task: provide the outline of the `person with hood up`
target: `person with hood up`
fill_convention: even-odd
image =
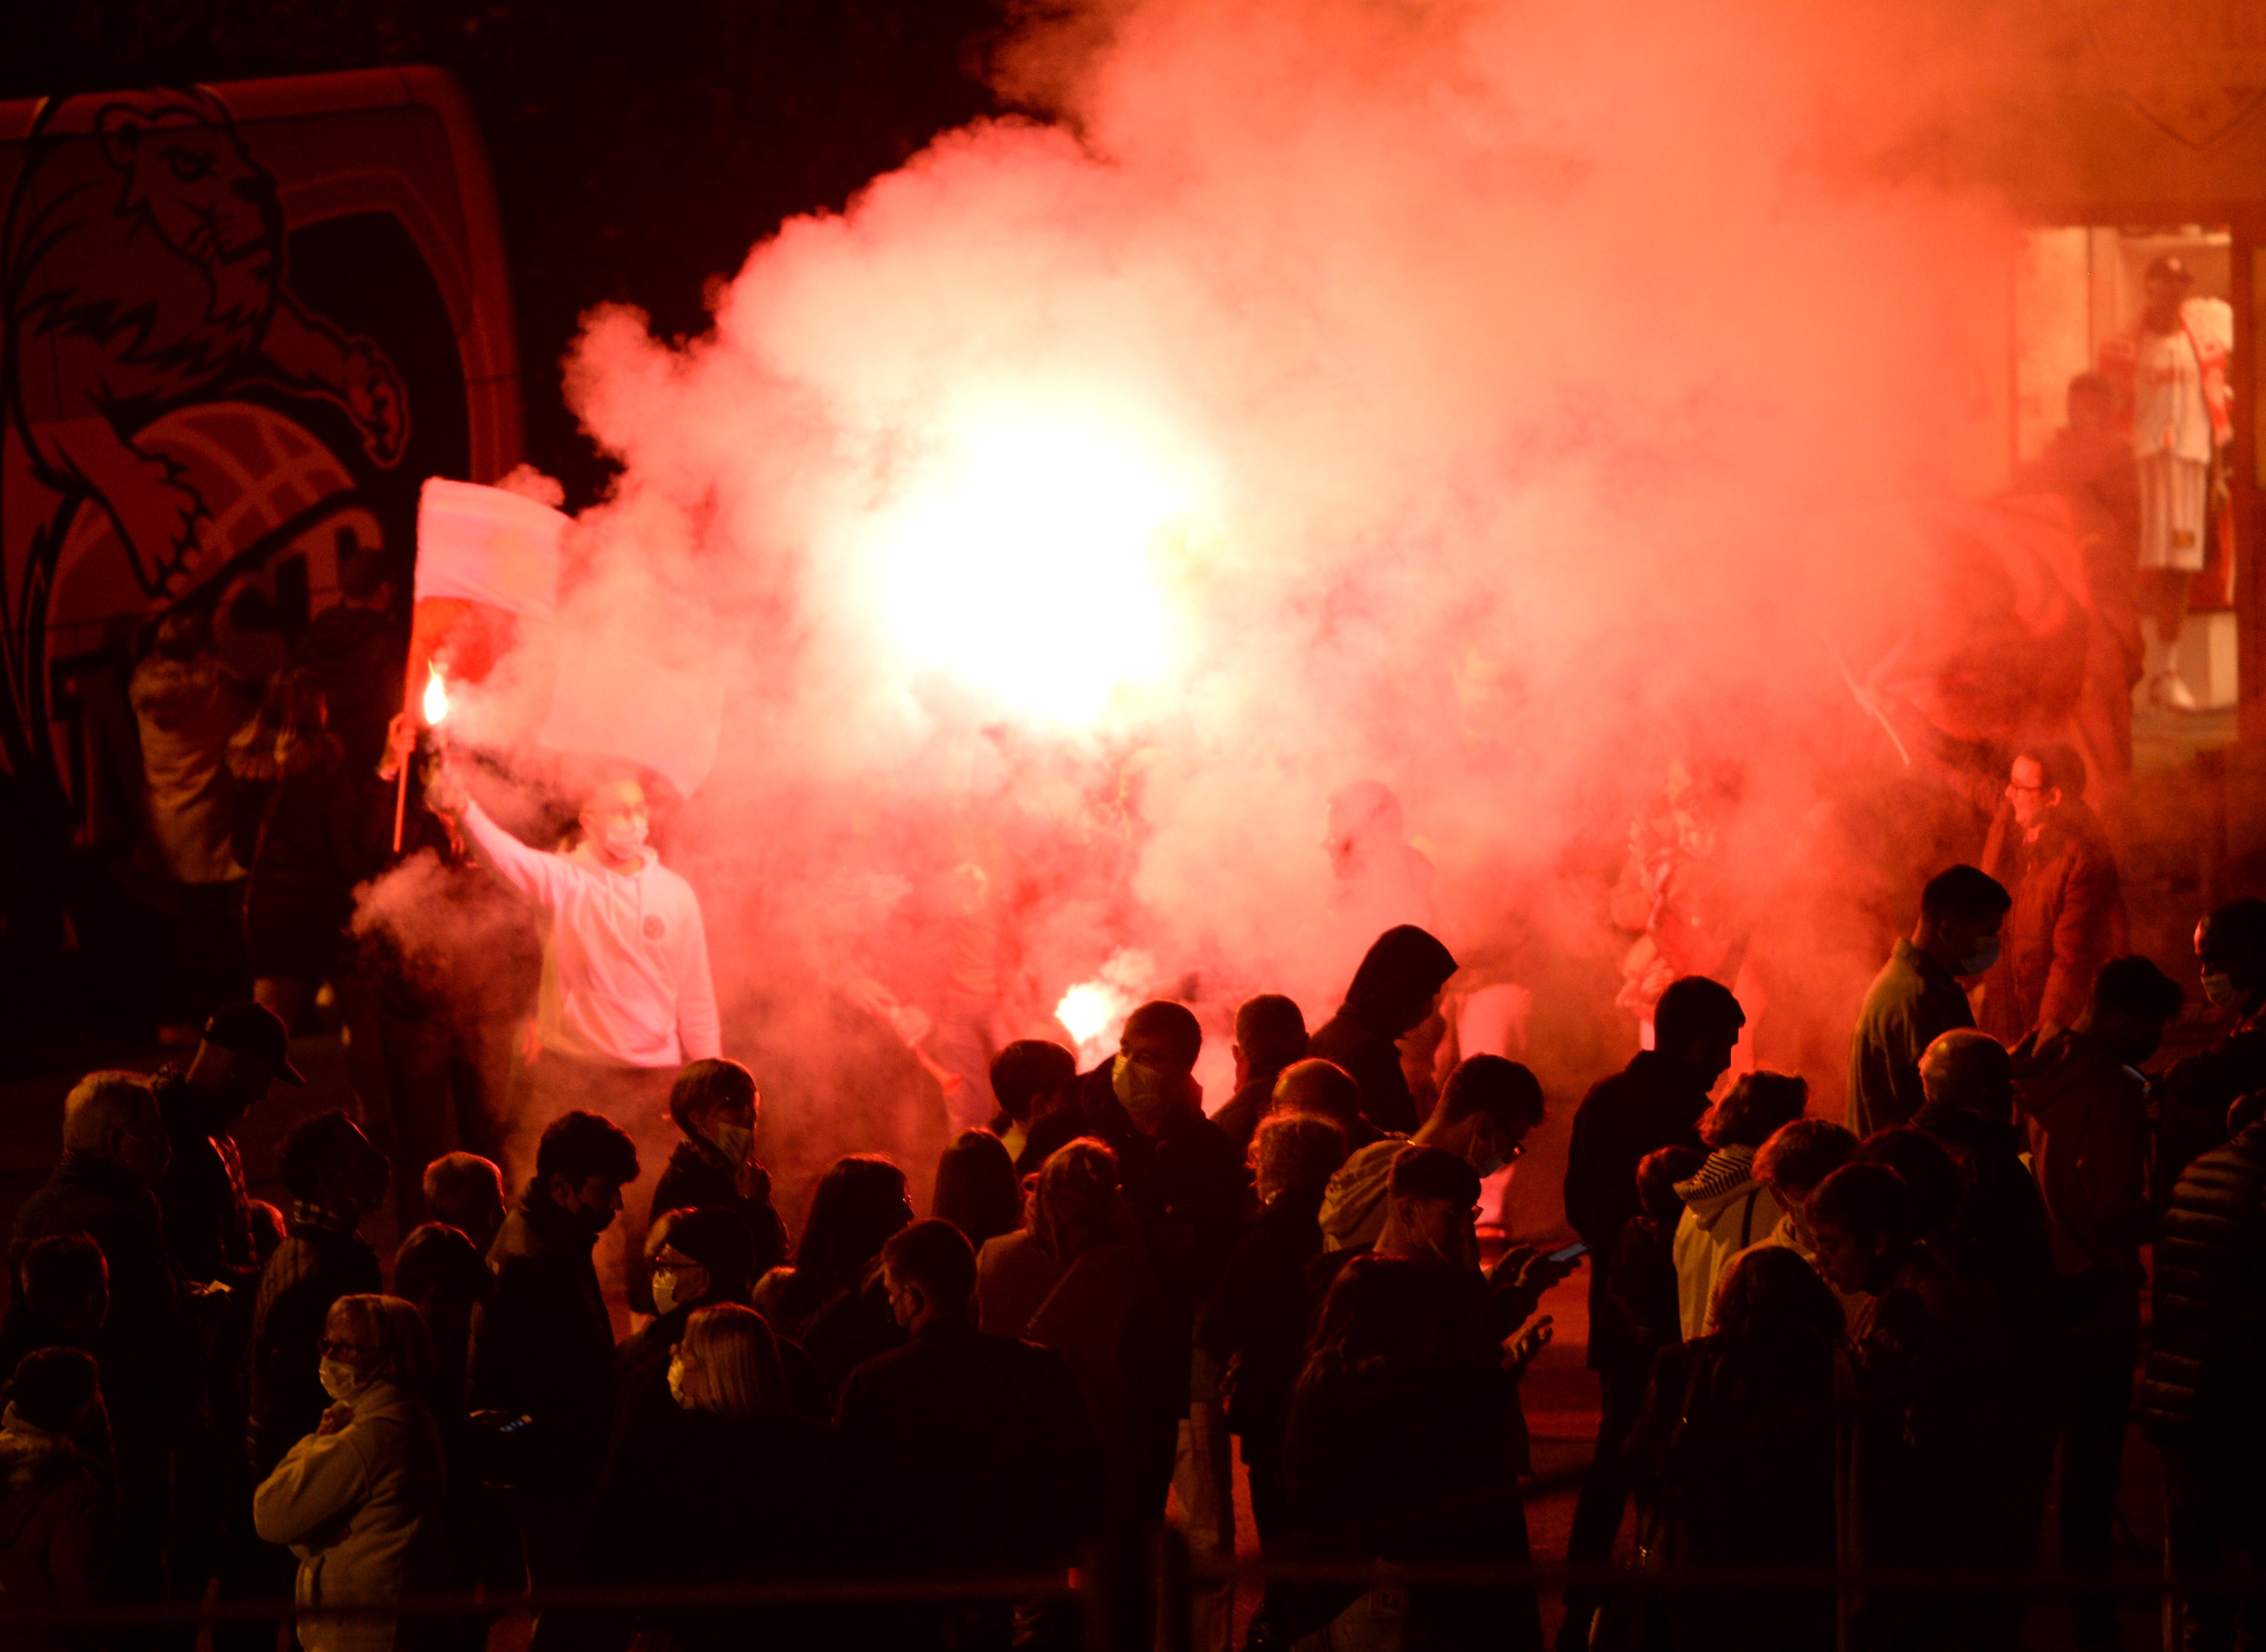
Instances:
[[[435,1643],[442,1619],[325,1612],[329,1605],[380,1605],[442,1589],[448,1582],[442,1444],[421,1396],[431,1375],[430,1350],[421,1318],[410,1302],[377,1293],[341,1297],[329,1310],[321,1341],[321,1384],[332,1400],[314,1430],[296,1441],[254,1493],[253,1522],[263,1541],[289,1546],[297,1561],[296,1635],[303,1652],[396,1652]]]
[[[1385,930],[1368,949],[1337,1012],[1313,1032],[1308,1042],[1308,1056],[1334,1062],[1352,1076],[1361,1089],[1363,1116],[1378,1130],[1406,1135],[1414,1132],[1420,1120],[1401,1059],[1399,1041],[1426,1021],[1436,1006],[1440,992],[1458,966],[1446,947],[1426,931],[1407,924]]]
[[[1752,1171],[1756,1151],[1780,1127],[1803,1116],[1809,1088],[1801,1078],[1759,1071],[1744,1074],[1700,1122],[1700,1135],[1711,1152],[1694,1176],[1676,1185],[1686,1208],[1678,1225],[1675,1244],[1681,1328],[1686,1341],[1705,1334],[1718,1279],[1730,1258],[1772,1233],[1786,1212]]]
[[[101,1590],[109,1503],[97,1463],[74,1443],[102,1409],[95,1359],[80,1349],[56,1346],[29,1354],[16,1366],[0,1418],[0,1595],[11,1612],[83,1609],[96,1604]],[[76,1652],[89,1642],[65,1631],[11,1632],[0,1614],[0,1648],[8,1652]]]
[[[2147,1086],[2135,1068],[2156,1051],[2166,1027],[2184,1007],[2179,985],[2143,957],[2126,957],[2103,965],[2078,1025],[2015,1053],[2014,1104],[2024,1125],[2061,1297],[2070,1315],[2062,1356],[2063,1404],[2058,1422],[2062,1480],[2058,1523],[2065,1571],[2097,1574],[2112,1564],[2116,1508],[2139,1338],[2139,1293],[2145,1276],[2139,1251],[2152,1227],[2145,1186],[2148,1147]],[[2118,1631],[2112,1604],[2097,1595],[2078,1594],[2069,1603],[2080,1647],[2114,1645]]]

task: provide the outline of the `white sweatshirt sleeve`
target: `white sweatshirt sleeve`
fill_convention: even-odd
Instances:
[[[328,1435],[311,1434],[301,1438],[255,1491],[253,1513],[256,1531],[262,1540],[277,1545],[302,1544],[312,1534],[358,1506],[369,1494],[371,1476],[361,1444],[348,1429]]]
[[[557,907],[564,881],[571,874],[563,857],[536,850],[524,844],[486,814],[477,801],[467,799],[462,819],[482,859],[508,883],[548,910]]]
[[[705,932],[705,919],[696,898],[691,898],[677,1006],[677,1031],[685,1062],[720,1056],[720,1027]]]

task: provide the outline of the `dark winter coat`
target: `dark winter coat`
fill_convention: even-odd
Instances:
[[[247,1446],[255,1480],[265,1480],[296,1441],[314,1431],[331,1402],[318,1378],[319,1345],[331,1308],[341,1296],[381,1292],[384,1287],[377,1255],[367,1240],[309,1213],[295,1212],[287,1222],[286,1236],[262,1273],[253,1311],[245,1367]]]
[[[2226,1144],[2198,1157],[2180,1178],[2156,1238],[2153,1331],[2135,1416],[2145,1434],[2164,1447],[2205,1451],[2252,1465],[2266,1454],[2266,1123],[2253,1123]]]
[[[1226,1263],[1221,1280],[1198,1325],[1196,1342],[1222,1371],[1236,1361],[1234,1383],[1226,1410],[1230,1430],[1243,1437],[1246,1462],[1279,1455],[1314,1305],[1305,1283],[1307,1265],[1321,1252],[1322,1234],[1317,1218],[1323,1195],[1318,1188],[1282,1193],[1263,1208]]]
[[[2001,1319],[2010,1377],[2020,1393],[2039,1393],[2056,1373],[2065,1316],[2044,1209],[2036,1181],[2021,1159],[2021,1136],[2018,1126],[1992,1121],[1955,1107],[1929,1104],[1914,1117],[1914,1125],[1940,1142],[1959,1164],[1963,1193],[1947,1236],[1963,1267],[1989,1285]]]
[[[2227,1111],[2236,1100],[2266,1086],[2266,1001],[2253,999],[2227,1034],[2208,1049],[2173,1064],[2151,1086],[2154,1129],[2152,1191],[2157,1212],[2164,1211],[2181,1175],[2196,1157],[2227,1140]]]
[[[852,1373],[843,1393],[838,1431],[853,1474],[886,1493],[877,1507],[876,1560],[883,1570],[972,1574],[1057,1569],[1075,1559],[1100,1528],[1104,1486],[1099,1449],[1070,1369],[1059,1354],[1024,1341],[983,1333],[961,1320],[929,1324],[906,1345],[867,1360]]]
[[[431,1409],[444,1435],[465,1413],[472,1323],[478,1309],[493,1299],[495,1279],[471,1239],[458,1229],[436,1221],[421,1224],[402,1242],[395,1259],[394,1293],[415,1304],[423,1314],[433,1347],[435,1361]]]
[[[157,1188],[168,1244],[185,1276],[197,1284],[222,1281],[238,1290],[256,1286],[261,1270],[251,1231],[249,1205],[241,1157],[228,1121],[218,1114],[215,1098],[189,1083],[180,1065],[167,1065],[150,1080],[172,1145],[168,1167]]]
[[[1641,1214],[1635,1177],[1639,1163],[1648,1153],[1673,1145],[1704,1152],[1697,1122],[1708,1106],[1708,1085],[1701,1074],[1675,1057],[1655,1051],[1640,1051],[1623,1071],[1594,1085],[1577,1109],[1572,1129],[1564,1192],[1567,1217],[1590,1251],[1589,1367],[1600,1371],[1625,1362],[1630,1338],[1612,1300],[1604,1265],[1629,1220]]]
[[[1086,1132],[1107,1142],[1118,1155],[1122,1189],[1141,1230],[1179,1345],[1185,1350],[1196,1313],[1210,1296],[1246,1222],[1251,1198],[1251,1174],[1229,1138],[1192,1103],[1168,1113],[1153,1137],[1137,1129],[1111,1088],[1111,1068],[1106,1064],[1085,1077],[1083,1091]]]
[[[472,1407],[527,1415],[533,1421],[528,1458],[537,1477],[521,1489],[536,1495],[586,1493],[603,1463],[615,1407],[615,1349],[610,1319],[590,1256],[597,1234],[553,1203],[538,1184],[531,1184],[504,1223],[488,1259],[496,1281],[495,1296],[474,1315],[469,1386]]]
[[[654,1188],[648,1222],[672,1210],[720,1208],[733,1210],[745,1219],[755,1242],[753,1264],[748,1276],[751,1282],[786,1261],[788,1252],[786,1229],[772,1202],[771,1174],[762,1166],[749,1166],[751,1193],[741,1194],[737,1173],[704,1144],[687,1139],[678,1143]]]

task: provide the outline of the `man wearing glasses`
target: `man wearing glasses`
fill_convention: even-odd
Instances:
[[[2007,888],[2013,901],[2004,925],[2002,955],[1984,979],[1977,1000],[1978,1025],[2011,1048],[2032,1032],[2071,1027],[2088,1005],[2093,982],[2102,963],[2127,950],[2127,928],[2116,862],[2094,815],[2082,800],[2087,776],[2082,757],[2066,745],[2025,748],[2012,761],[2009,780],[1985,849],[1985,867]]]

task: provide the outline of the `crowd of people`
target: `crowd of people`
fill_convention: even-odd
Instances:
[[[1315,1028],[1280,994],[1251,998],[1235,1018],[1235,1093],[1209,1115],[1194,1077],[1204,1032],[1189,1007],[1161,998],[1131,1011],[1112,1057],[1086,1071],[1056,1042],[1011,1043],[990,1066],[998,1116],[950,1143],[919,1219],[905,1168],[875,1153],[836,1161],[792,1233],[756,1155],[763,1104],[754,1074],[714,1050],[713,999],[681,995],[645,1030],[651,1058],[594,1099],[664,1109],[676,1144],[645,1195],[636,1118],[556,1108],[517,1187],[479,1152],[435,1154],[405,1201],[399,1147],[331,1109],[282,1137],[281,1210],[250,1197],[236,1133],[276,1084],[301,1084],[273,990],[212,1012],[192,1054],[154,1075],[93,1071],[68,1097],[59,1163],[17,1217],[0,1354],[0,1581],[14,1607],[171,1601],[291,1601],[307,1652],[486,1641],[494,1619],[531,1590],[537,1652],[730,1645],[1071,1646],[1087,1633],[1064,1576],[1087,1567],[1110,1645],[1147,1646],[1159,1633],[1145,1556],[1168,1511],[1199,1554],[1232,1556],[1236,1453],[1268,1557],[1339,1564],[1268,1583],[1246,1645],[1325,1648],[1544,1645],[1522,1484],[1531,1471],[1519,1384],[1553,1330],[1543,1296],[1584,1264],[1601,1423],[1570,1531],[1560,1648],[2014,1647],[2034,1597],[1962,1580],[2035,1571],[2057,1464],[2060,1563],[2071,1574],[2111,1574],[2124,1438],[2135,1417],[2162,1458],[2188,1645],[2230,1648],[2258,1613],[2225,1583],[2252,1551],[2266,1384],[2266,901],[2220,906],[2196,932],[2204,994],[2233,1021],[2210,1049],[2142,1077],[2186,994],[2124,943],[2115,864],[2077,801],[2084,775],[2052,747],[2015,758],[1985,869],[1958,865],[1933,878],[1855,1021],[1845,1121],[1816,1117],[1802,1076],[1733,1068],[1747,1016],[1731,986],[1702,973],[1671,979],[1652,1005],[1650,1044],[1577,1105],[1563,1190],[1576,1245],[1513,1241],[1485,1268],[1475,1220],[1482,1181],[1517,1160],[1546,1107],[1534,1074],[1500,1054],[1467,1055],[1431,1095],[1401,1058],[1458,966],[1438,939],[1405,924],[1377,938],[1337,1012]],[[699,919],[642,846],[642,800],[621,795],[585,811],[596,858],[544,855],[446,798],[506,878],[549,907],[602,907],[633,886],[649,942],[695,946]],[[629,1191],[637,1249],[625,1339],[592,1257]],[[2116,1644],[2115,1598],[2080,1590],[2065,1600],[2081,1645]],[[388,1263],[360,1230],[390,1196],[420,1217]],[[1191,1590],[1196,1643],[1230,1644],[1232,1595]],[[1605,1579],[1631,1512],[1654,1589]],[[452,1615],[394,1614],[396,1602],[454,1590],[479,1604]],[[0,1624],[0,1642],[62,1648],[88,1636]],[[273,1646],[273,1623],[223,1620],[215,1641]],[[1721,1568],[1763,1569],[1781,1586],[1707,1588]],[[830,1579],[849,1590],[831,1604],[764,1586]]]

